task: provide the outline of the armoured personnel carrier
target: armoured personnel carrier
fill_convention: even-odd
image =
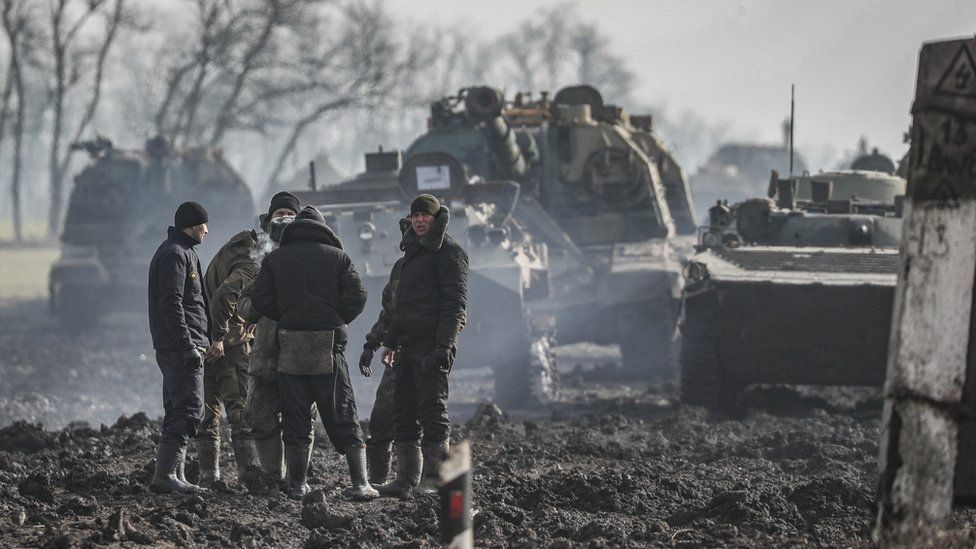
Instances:
[[[645,375],[650,371],[673,370],[671,348],[680,300],[680,265],[675,245],[677,235],[688,235],[687,248],[690,252],[695,227],[690,193],[683,172],[661,141],[653,134],[651,117],[629,115],[620,107],[606,104],[597,90],[589,86],[574,86],[562,89],[552,97],[544,93],[535,101],[520,93],[509,101],[501,91],[487,87],[471,87],[432,103],[428,131],[413,142],[404,153],[408,165],[416,156],[434,153],[454,157],[472,180],[511,180],[520,184],[520,194],[511,218],[538,244],[545,244],[549,258],[550,299],[532,306],[534,315],[554,318],[560,343],[589,342],[620,345],[625,369]],[[433,184],[425,189],[438,194]]]
[[[400,151],[366,153],[366,171],[347,181],[310,191],[293,192],[302,202],[316,205],[325,215],[327,224],[336,231],[366,284],[370,297],[361,318],[349,328],[350,348],[360,348],[380,309],[382,290],[387,283],[393,263],[400,257],[401,221],[408,213],[411,198],[422,192],[435,192],[452,213],[448,232],[469,252],[468,322],[460,336],[462,358],[455,367],[490,368],[494,371],[497,399],[505,405],[532,405],[546,403],[558,397],[557,371],[551,349],[552,327],[531,314],[531,306],[549,298],[547,245],[535,241],[512,215],[519,199],[520,187],[516,182],[469,180],[461,163],[445,153],[416,153],[404,163]]]
[[[700,234],[698,253],[685,265],[686,284],[683,291],[682,348],[680,355],[682,399],[687,403],[727,412],[739,409],[742,391],[749,384],[883,385],[900,241],[905,180],[883,172],[842,171],[780,180],[774,171],[767,197],[735,203],[718,202],[710,209],[709,224]]]
[[[203,265],[235,233],[245,227],[254,219],[255,211],[250,191],[241,178],[226,162],[218,150],[204,148],[173,150],[162,137],[148,140],[144,149],[134,150],[117,149],[106,139],[76,144],[90,154],[91,161],[74,179],[61,238],[61,255],[52,267],[49,279],[50,309],[67,328],[78,329],[89,326],[101,315],[118,310],[140,310],[145,307],[146,275],[153,250],[165,236],[166,227],[172,225],[172,216],[180,202],[194,200],[204,205],[210,214],[209,233],[199,251]]]

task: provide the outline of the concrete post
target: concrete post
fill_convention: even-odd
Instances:
[[[913,115],[906,210],[888,364],[879,461],[879,506],[876,537],[881,541],[918,539],[947,522],[951,514],[953,495],[963,495],[955,490],[956,464],[973,464],[973,459],[961,460],[959,430],[965,428],[972,391],[966,390],[972,340],[974,281],[976,273],[976,62],[976,39],[925,43],[921,50]],[[969,374],[970,383],[976,380],[976,375]]]
[[[472,549],[474,545],[472,526],[471,503],[472,478],[471,470],[470,445],[467,441],[463,441],[451,449],[448,457],[440,467],[440,484],[439,493],[441,505],[440,514],[440,529],[445,547],[452,549]]]

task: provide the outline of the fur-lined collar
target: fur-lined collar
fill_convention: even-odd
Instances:
[[[418,237],[410,224],[409,219],[404,218],[401,222],[401,229],[403,232],[403,239],[401,240],[400,249],[405,251],[411,242],[419,242],[420,246],[431,251],[438,251],[442,246],[450,220],[450,212],[448,208],[442,205],[439,210],[426,234],[422,237]],[[404,229],[404,221],[406,221],[406,228]]]
[[[340,240],[333,230],[324,223],[311,219],[299,218],[287,224],[282,233],[279,245],[284,246],[292,242],[299,241],[310,241],[328,245],[341,249],[342,247]]]

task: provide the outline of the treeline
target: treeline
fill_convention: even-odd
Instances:
[[[636,77],[612,51],[608,32],[582,18],[571,4],[554,5],[526,15],[501,36],[485,37],[462,22],[405,21],[378,0],[0,0],[0,220],[10,225],[12,239],[23,240],[25,223],[53,238],[59,231],[71,177],[86,159],[71,144],[102,135],[121,147],[139,147],[150,136],[163,135],[175,146],[219,146],[259,197],[322,151],[346,166],[356,166],[363,151],[379,146],[403,147],[424,128],[429,101],[469,84],[482,83],[533,93],[583,81],[598,86],[609,100],[624,103],[631,99]]]

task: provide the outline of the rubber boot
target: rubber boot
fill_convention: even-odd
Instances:
[[[254,443],[260,464],[263,470],[275,479],[281,482],[285,477],[285,472],[284,463],[282,457],[282,450],[283,444],[280,435],[261,439],[255,438]]]
[[[250,438],[239,438],[232,439],[232,447],[239,477],[249,470],[259,467],[259,463],[254,440]]]
[[[385,483],[390,472],[392,457],[392,442],[388,442],[380,445],[367,445],[365,450],[368,468],[368,477],[370,484],[375,485]]]
[[[357,501],[364,501],[373,499],[379,497],[379,493],[376,489],[372,487],[367,479],[367,456],[365,447],[348,447],[345,453],[349,469],[352,486],[342,491],[343,496],[349,499]]]
[[[288,496],[292,499],[299,500],[308,492],[307,477],[308,467],[311,455],[312,445],[298,444],[300,445],[286,445],[283,450],[288,471],[288,476],[286,483]]]
[[[215,482],[220,479],[219,463],[220,453],[220,444],[218,440],[208,439],[197,439],[197,453],[199,469],[199,486],[206,488],[211,488]]]
[[[178,455],[177,468],[176,475],[179,480],[185,483],[189,483],[188,482],[185,475],[185,466],[188,449],[187,446],[182,446],[179,451]]]
[[[413,489],[414,494],[432,494],[436,493],[440,484],[440,466],[446,458],[449,448],[449,441],[441,441],[439,442],[425,443],[422,448],[423,460],[423,469],[422,478],[418,486]]]
[[[396,460],[396,471],[395,478],[391,481],[376,487],[381,495],[403,498],[409,495],[412,488],[418,485],[420,479],[422,455],[420,447],[415,443],[402,443],[398,442],[395,446]]]
[[[181,447],[171,441],[163,440],[158,444],[156,463],[154,474],[150,484],[150,489],[155,492],[162,493],[195,493],[205,491],[198,486],[186,482],[178,478],[181,459],[181,455],[185,455],[185,447]]]

